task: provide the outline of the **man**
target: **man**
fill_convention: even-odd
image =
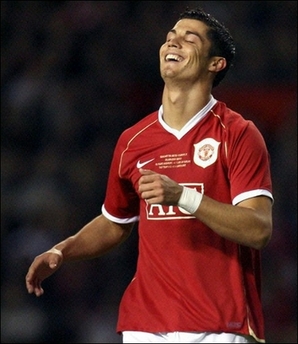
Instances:
[[[261,301],[260,250],[266,246],[270,239],[272,231],[272,189],[268,154],[265,143],[259,131],[252,122],[245,119],[212,96],[212,88],[218,85],[232,64],[235,51],[233,39],[226,28],[211,16],[200,9],[185,11],[167,35],[166,42],[160,47],[160,70],[164,83],[161,108],[122,133],[115,148],[102,213],[85,226],[76,234],[59,243],[33,260],[26,277],[27,292],[43,295],[42,281],[56,271],[63,262],[98,257],[113,249],[129,237],[135,222],[139,220],[139,254],[135,276],[125,291],[120,305],[117,331],[123,334],[123,342],[129,343],[140,342],[206,342],[265,342],[264,325]]]

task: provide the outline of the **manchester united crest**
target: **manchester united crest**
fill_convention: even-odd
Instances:
[[[221,143],[211,138],[206,138],[198,143],[194,144],[195,149],[194,152],[194,163],[199,166],[205,168],[209,166],[214,163],[217,159],[218,153],[218,148],[220,144]]]

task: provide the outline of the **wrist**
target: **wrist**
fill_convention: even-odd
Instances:
[[[192,188],[187,187],[183,186],[183,190],[177,205],[182,208],[184,209],[191,214],[195,213],[195,212],[199,207],[201,203],[203,195],[199,192]]]

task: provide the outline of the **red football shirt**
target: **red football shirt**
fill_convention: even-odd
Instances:
[[[234,332],[246,335],[250,334],[259,339],[264,339],[264,325],[261,301],[260,259],[259,251],[237,244],[221,237],[184,210],[174,206],[150,205],[138,197],[139,166],[164,174],[181,184],[192,187],[218,201],[235,205],[241,200],[260,195],[265,195],[272,198],[272,190],[268,152],[262,136],[254,124],[228,108],[224,104],[213,99],[179,131],[171,129],[162,119],[162,107],[122,133],[115,148],[108,181],[106,196],[102,209],[104,215],[113,221],[120,223],[139,221],[139,254],[135,275],[125,292],[120,305],[117,331],[130,330],[152,332],[193,331],[198,332]]]

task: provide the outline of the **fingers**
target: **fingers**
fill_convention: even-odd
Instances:
[[[36,257],[35,258],[28,271],[25,280],[27,290],[29,294],[33,293],[38,297],[44,294],[44,290],[41,286],[42,281],[46,278],[53,274],[59,267],[62,263],[63,257],[61,251],[54,248]]]
[[[142,175],[147,175],[154,174],[157,173],[151,170],[140,168],[139,171]]]
[[[152,182],[154,181],[154,177],[152,176],[157,176],[159,175],[155,172],[151,170],[143,169],[139,169],[141,176],[139,180],[139,185],[143,184],[147,184]]]
[[[44,290],[41,286],[41,281],[38,281],[38,282],[33,291],[34,291],[35,295],[38,297],[44,294]]]
[[[49,264],[49,266],[51,269],[55,269],[57,267],[57,263],[53,261],[52,260]]]
[[[139,180],[139,189],[140,197],[146,200],[147,202],[152,204],[159,201],[160,199],[159,195],[163,193],[162,180],[163,176],[151,170],[145,169],[139,169],[141,176]]]
[[[28,273],[26,277],[26,287],[29,294],[35,293],[34,294],[38,297],[45,293],[44,292],[43,288],[41,286],[41,281],[36,278],[37,279],[33,279],[30,273]]]

